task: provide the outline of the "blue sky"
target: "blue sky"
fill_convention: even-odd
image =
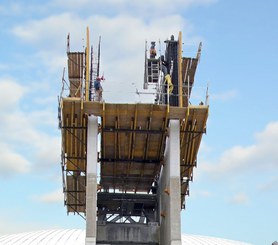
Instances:
[[[61,139],[57,119],[57,96],[60,92],[62,71],[66,63],[66,35],[71,32],[71,50],[83,50],[86,25],[91,28],[91,42],[96,46],[98,35],[102,35],[102,69],[105,73],[104,94],[106,101],[119,102],[148,101],[150,97],[138,96],[134,93],[136,88],[143,90],[144,40],[163,40],[173,34],[177,37],[179,29],[183,32],[184,56],[195,56],[199,42],[203,41],[203,50],[195,81],[196,86],[192,100],[198,102],[200,95],[204,97],[206,84],[209,83],[210,103],[210,114],[207,127],[207,135],[204,135],[198,159],[198,168],[194,170],[194,180],[190,187],[190,196],[186,202],[186,211],[182,211],[182,232],[245,241],[256,245],[269,244],[278,238],[278,187],[278,132],[277,95],[278,85],[277,58],[278,50],[277,13],[278,3],[274,0],[259,1],[219,0],[155,0],[151,1],[103,0],[81,0],[77,5],[74,0],[26,1],[10,1],[0,0],[0,110],[1,114],[0,127],[0,234],[51,228],[85,228],[85,223],[81,218],[73,215],[67,216],[63,202],[60,160],[60,143]]]

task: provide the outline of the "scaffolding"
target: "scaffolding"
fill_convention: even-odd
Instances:
[[[185,198],[189,193],[189,182],[193,180],[193,170],[197,163],[197,155],[203,134],[205,133],[209,107],[207,104],[193,105],[188,104],[194,82],[194,78],[201,51],[201,43],[196,58],[181,57],[171,61],[170,57],[180,52],[180,48],[173,52],[169,49],[168,56],[169,71],[172,77],[175,88],[173,93],[169,95],[169,83],[165,88],[161,58],[149,58],[146,51],[144,88],[154,84],[158,90],[155,104],[116,104],[96,100],[93,84],[94,77],[99,76],[99,65],[96,70],[93,64],[99,64],[100,58],[93,60],[93,48],[89,62],[89,43],[83,52],[70,52],[68,39],[68,75],[69,85],[65,80],[63,71],[63,88],[59,100],[59,111],[58,115],[62,138],[61,164],[63,175],[64,202],[68,213],[80,214],[84,219],[86,215],[86,180],[87,158],[87,137],[88,115],[93,115],[99,117],[100,149],[98,159],[100,167],[100,177],[98,185],[98,220],[113,223],[145,223],[158,221],[157,206],[157,185],[164,162],[164,153],[168,135],[169,125],[169,120],[176,119],[180,121],[180,156],[181,208],[185,208]],[[173,49],[181,45],[181,39],[175,41],[171,39],[168,46]],[[65,84],[69,89],[68,96],[63,95]],[[181,85],[177,86],[179,77]]]

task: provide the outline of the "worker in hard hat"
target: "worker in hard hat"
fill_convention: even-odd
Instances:
[[[95,81],[94,80],[94,85],[95,91],[97,95],[97,100],[100,101],[102,100],[102,94],[103,90],[101,84],[101,80],[104,80],[103,76],[101,77],[97,77]]]
[[[152,43],[151,41],[150,53],[150,57],[151,59],[155,59],[157,53],[155,47],[156,43],[153,41]]]

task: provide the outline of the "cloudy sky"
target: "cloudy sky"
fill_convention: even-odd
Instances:
[[[194,180],[190,187],[190,195],[186,203],[186,211],[182,211],[182,232],[186,233],[213,236],[249,242],[256,245],[269,244],[278,238],[278,131],[277,96],[278,86],[277,57],[278,51],[277,12],[278,4],[276,0],[257,1],[245,0],[143,0],[139,1],[117,0],[51,0],[47,1],[21,0],[0,0],[0,111],[1,115],[0,126],[0,234],[51,228],[84,228],[85,224],[82,218],[73,215],[67,216],[63,202],[60,160],[60,145],[61,139],[57,119],[57,96],[60,92],[63,67],[66,65],[66,35],[71,33],[71,50],[83,50],[86,26],[90,26],[91,42],[96,46],[99,35],[102,35],[102,51],[101,66],[106,78],[104,85],[106,101],[119,102],[150,101],[150,97],[135,95],[135,89],[142,90],[145,40],[164,40],[173,34],[177,36],[179,30],[183,32],[184,56],[195,56],[199,42],[203,41],[203,50],[195,81],[195,88],[192,100],[197,102],[204,98],[207,84],[209,84],[210,102],[210,113],[207,132],[204,136],[198,159],[198,167],[194,172]]]

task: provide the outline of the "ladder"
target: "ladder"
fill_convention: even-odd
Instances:
[[[148,59],[147,62],[147,80],[148,84],[154,84],[158,83],[159,79],[159,74],[160,60],[158,59]]]

